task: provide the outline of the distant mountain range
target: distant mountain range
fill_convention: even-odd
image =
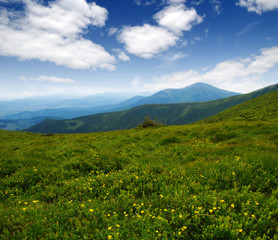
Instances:
[[[119,93],[101,94],[84,98],[63,100],[56,103],[51,100],[49,104],[47,104],[47,99],[44,98],[40,100],[33,99],[33,101],[38,103],[32,107],[38,108],[44,106],[48,106],[48,108],[35,111],[25,111],[10,115],[2,116],[0,120],[0,129],[11,130],[20,130],[31,126],[39,122],[33,122],[41,119],[65,119],[89,115],[99,113],[111,112],[129,109],[133,107],[148,104],[174,103],[197,102],[219,99],[231,96],[237,95],[240,93],[231,92],[221,89],[212,86],[204,83],[195,83],[195,84],[179,89],[165,89],[147,97],[141,96],[136,96],[123,101],[119,102],[120,97]],[[27,108],[32,106],[32,99],[25,99],[22,104],[19,100],[14,102],[16,106],[21,106],[25,103]],[[121,98],[128,95],[122,94]],[[19,120],[17,121],[11,121],[13,120]]]
[[[150,104],[138,106],[127,110],[107,113],[102,113],[66,120],[45,120],[25,130],[30,132],[51,133],[80,133],[95,132],[115,130],[126,129],[132,128],[143,122],[144,117],[148,116],[154,119],[157,119],[168,125],[175,125],[191,123],[207,118],[223,111],[224,110],[268,93],[278,90],[278,83],[265,88],[246,94],[234,96],[222,99],[204,102],[183,103],[161,104]],[[202,84],[198,83],[193,85],[193,87],[200,86],[206,86]],[[159,98],[163,98],[164,94],[158,94]],[[170,93],[168,96],[172,96]]]

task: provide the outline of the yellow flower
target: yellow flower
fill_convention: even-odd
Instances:
[[[255,218],[256,216],[255,215],[251,215],[251,217]]]
[[[95,211],[93,209],[89,209],[90,213],[91,212]]]
[[[27,210],[25,209],[27,208],[23,208],[23,211]]]
[[[231,207],[235,208],[233,207],[235,207],[234,203],[230,205],[232,206]]]
[[[256,202],[255,201],[256,205],[260,205],[258,204],[260,203]]]
[[[242,229],[240,229],[237,231],[241,232],[244,230]]]
[[[247,216],[249,214],[245,212],[244,215]]]
[[[165,212],[167,212],[167,209],[164,209]]]
[[[201,210],[202,208],[203,207],[198,207],[198,210]]]
[[[179,215],[180,218],[182,218],[182,215]]]
[[[213,206],[213,210],[216,210],[218,208],[214,207]]]
[[[40,201],[36,200],[31,201],[34,203],[38,203]]]
[[[121,226],[118,224],[115,225],[119,228]]]
[[[108,227],[108,230],[111,230],[112,228],[113,227]]]
[[[214,211],[211,209],[208,211],[211,213]]]
[[[110,235],[109,234],[108,239],[112,239],[112,236]]]
[[[224,201],[225,200],[221,200],[219,201],[223,203]]]
[[[183,233],[179,232],[177,233],[180,235]]]
[[[196,214],[200,213],[198,212],[200,211],[195,211]]]
[[[173,209],[170,211],[175,212],[175,210]]]

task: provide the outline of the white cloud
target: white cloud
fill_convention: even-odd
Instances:
[[[163,28],[149,25],[150,24],[144,24],[143,26],[125,27],[118,36],[119,41],[125,44],[126,50],[130,53],[143,58],[152,58],[156,54],[163,51],[168,49],[171,46],[175,46],[178,37]]]
[[[193,25],[201,23],[203,19],[199,16],[194,8],[187,9],[184,4],[185,0],[165,0],[161,3],[169,4],[160,11],[152,17],[158,22],[159,26],[147,24],[140,26],[132,26],[124,27],[121,32],[119,32],[117,37],[118,41],[125,44],[126,51],[137,56],[144,58],[151,58],[177,44],[181,37],[183,31],[190,31]],[[182,43],[180,40],[181,46],[185,46],[187,42],[185,39]]]
[[[222,88],[240,92],[248,92],[265,86],[265,81],[257,81],[260,77],[278,64],[278,46],[274,46],[274,47],[262,49],[260,55],[253,55],[250,57],[242,59],[233,59],[218,63],[214,68],[204,73],[193,70],[184,71],[153,78],[151,83],[145,84],[143,88],[150,90],[159,90],[167,88],[180,88],[196,82],[205,82]]]
[[[0,12],[0,55],[7,56],[15,56],[24,59],[37,59],[41,61],[47,61],[54,62],[55,64],[77,69],[100,68],[111,70],[115,69],[115,58],[112,56],[101,46],[83,38],[82,35],[88,26],[92,25],[96,27],[100,27],[104,26],[108,16],[107,10],[93,3],[88,4],[85,0],[75,1],[77,0],[57,0],[52,2],[47,6],[41,5],[35,1],[31,0],[24,0],[25,6],[24,12],[14,12],[3,9]]]
[[[148,6],[156,3],[156,0],[135,0],[135,4],[138,6]]]
[[[237,5],[247,8],[248,11],[251,12],[256,12],[257,14],[261,14],[264,12],[268,11],[277,10],[278,8],[278,1],[276,0],[239,0],[239,2],[237,2]]]
[[[74,83],[75,81],[71,79],[67,78],[61,78],[53,76],[47,76],[41,75],[43,76],[40,76],[36,78],[35,78],[31,80],[42,81],[54,83]]]
[[[187,9],[184,4],[179,4],[177,5],[171,5],[166,7],[159,12],[154,15],[154,19],[157,21],[160,26],[165,27],[171,31],[178,35],[183,31],[190,31],[193,25],[201,23],[203,20],[201,16],[199,16],[194,8]]]
[[[177,4],[186,2],[186,0],[168,0],[168,3],[171,4]]]
[[[69,95],[69,92],[71,97],[86,96],[87,96],[99,93],[110,92],[115,92],[116,90],[114,89],[96,85],[97,86],[91,87],[83,87],[76,85],[71,85],[67,86],[62,86],[64,87],[58,86],[60,87],[53,86],[39,87],[41,88],[35,87],[30,87],[27,89],[21,92],[20,96],[21,98],[37,96],[42,96],[61,95]]]
[[[114,51],[118,54],[118,58],[123,61],[129,61],[130,59],[130,57],[123,51],[119,49],[113,49],[113,51]]]
[[[178,53],[166,55],[164,58],[161,59],[165,62],[164,63],[162,66],[159,67],[161,68],[173,65],[176,61],[180,60],[180,59],[188,57],[188,55],[181,52],[176,52]]]
[[[221,10],[222,6],[221,8],[221,2],[218,0],[210,0],[210,4],[212,5],[214,10],[217,14],[221,14]]]
[[[111,28],[108,30],[108,34],[109,36],[113,36],[113,35],[117,34],[118,30],[117,28]]]

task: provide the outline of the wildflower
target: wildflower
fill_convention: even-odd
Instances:
[[[221,203],[226,202],[224,200],[220,200],[220,202],[223,202]]]
[[[29,203],[25,202],[23,203],[27,205]]]
[[[27,208],[23,208],[23,211],[27,210],[25,209]]]
[[[244,215],[247,216],[249,214],[245,212]]]
[[[108,239],[112,239],[112,236],[110,235],[109,234]]]
[[[231,205],[231,207],[233,207],[234,209],[235,206],[233,202]]]
[[[160,193],[160,197],[163,198],[163,195],[161,194]]]
[[[177,233],[180,235],[183,233],[179,232]]]
[[[36,200],[31,201],[34,203],[38,203],[40,201]]]
[[[199,214],[199,211],[195,211],[196,214]]]
[[[239,229],[238,232],[242,232],[243,230],[244,229]]]
[[[214,211],[211,209],[208,211],[211,213]]]
[[[253,218],[257,218],[256,217],[254,214],[250,216]]]
[[[121,226],[118,224],[115,225],[119,228]]]
[[[259,205],[259,203],[257,202],[254,203],[257,205]]]
[[[166,212],[169,210],[165,209],[163,210]]]
[[[217,210],[217,208],[215,207],[213,207],[213,210]]]
[[[89,209],[90,213],[91,212],[95,211],[93,209]]]
[[[184,216],[180,215],[178,216],[181,218]]]
[[[110,227],[108,227],[109,232],[112,228],[111,225]]]
[[[84,204],[82,204],[79,206],[84,207]]]
[[[198,207],[198,210],[201,210],[202,208],[203,207]]]

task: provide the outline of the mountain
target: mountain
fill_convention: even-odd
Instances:
[[[4,130],[8,130],[17,131],[30,127],[46,119],[48,119],[48,117],[34,117],[36,118],[26,119],[13,120],[11,119],[0,119],[0,129]],[[54,118],[57,119],[59,118]]]
[[[197,102],[207,101],[219,99],[237,95],[239,95],[239,93],[232,92],[217,88],[208,84],[198,82],[184,88],[178,89],[166,89],[158,92],[149,97],[146,97],[136,102],[136,106],[147,104],[153,104],[174,103]]]
[[[153,104],[143,105],[122,111],[107,113],[102,113],[76,118],[69,120],[45,120],[25,130],[30,132],[51,133],[78,133],[95,132],[115,130],[126,129],[132,128],[143,122],[144,117],[148,116],[154,119],[158,119],[168,125],[178,125],[192,123],[219,113],[224,110],[254,98],[264,95],[264,94],[278,90],[278,83],[265,88],[246,94],[234,96],[222,99],[205,102],[193,103],[160,104]]]
[[[115,92],[113,93],[106,93],[96,94],[89,96],[77,98],[70,98],[67,96],[38,97],[32,97],[10,101],[0,101],[0,119],[28,119],[40,116],[53,116],[65,118],[74,117],[93,113],[90,111],[85,111],[90,108],[103,109],[100,107],[108,105],[111,106],[127,100],[128,99],[134,96],[134,93],[119,93]],[[76,114],[69,114],[73,112],[76,112]]]
[[[14,114],[2,116],[2,119],[27,119],[42,116],[47,116],[50,118],[56,117],[63,118],[71,118],[89,115],[99,113],[118,111],[125,110],[137,106],[148,104],[174,103],[195,102],[207,101],[214,100],[236,95],[240,93],[231,92],[211,86],[207,84],[199,82],[181,89],[165,89],[147,97],[140,96],[136,96],[120,102],[115,99],[120,94],[113,93],[109,93],[113,96],[102,94],[84,98],[76,99],[69,99],[47,105],[47,108],[36,111],[24,111]],[[105,95],[109,99],[105,100]],[[122,97],[127,95],[123,94]]]

